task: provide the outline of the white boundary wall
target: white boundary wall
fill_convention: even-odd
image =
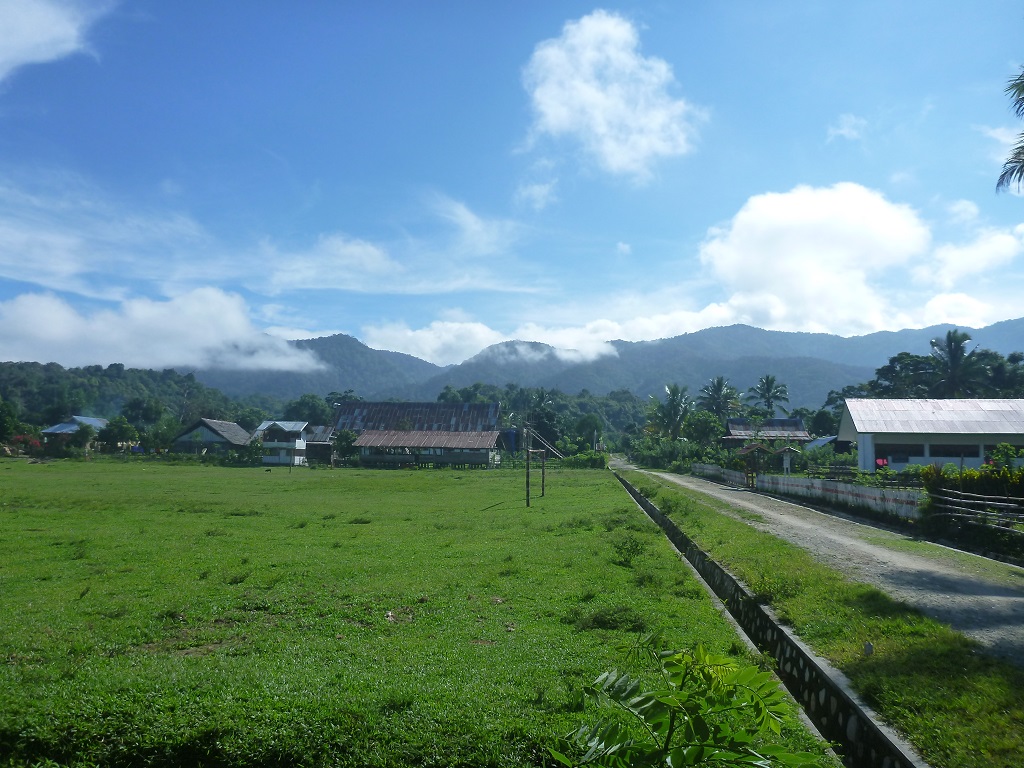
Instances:
[[[696,474],[707,477],[713,477],[729,484],[744,487],[746,484],[746,477],[745,473],[741,471],[725,469],[716,465],[696,464],[692,464],[692,471]]]
[[[909,520],[920,520],[921,514],[918,508],[924,492],[915,490],[898,490],[857,485],[835,481],[780,475],[759,474],[756,479],[756,490],[774,494],[814,499],[829,503],[867,508]],[[694,464],[693,473],[717,478],[734,485],[745,486],[745,475],[741,472],[726,470],[716,466]]]

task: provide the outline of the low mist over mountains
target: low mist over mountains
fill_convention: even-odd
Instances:
[[[828,334],[769,331],[741,325],[708,329],[663,340],[639,342],[610,341],[614,353],[590,359],[537,342],[504,342],[487,348],[461,364],[442,367],[402,353],[373,350],[347,334],[290,342],[315,353],[324,363],[323,369],[303,372],[208,370],[194,372],[199,381],[234,396],[261,393],[289,400],[308,392],[322,394],[350,390],[367,399],[434,400],[447,384],[459,388],[480,382],[502,386],[508,383],[576,393],[584,389],[599,395],[625,388],[640,396],[660,395],[668,382],[687,386],[692,396],[714,376],[724,376],[743,393],[767,373],[789,387],[790,407],[821,407],[830,391],[872,379],[876,369],[900,352],[929,354],[929,341],[958,326],[947,325],[845,338]],[[959,328],[969,333],[976,345],[1005,354],[1024,350],[1024,319],[1004,321],[982,329]]]

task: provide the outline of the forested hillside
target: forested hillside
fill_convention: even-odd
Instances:
[[[120,364],[66,368],[54,363],[0,362],[0,399],[14,406],[21,421],[38,426],[47,426],[61,421],[72,415],[96,416],[109,419],[122,414],[126,407],[174,416],[177,422],[188,423],[198,418],[232,418],[247,407],[268,407],[272,410],[279,408],[277,401],[252,396],[243,402],[234,401],[219,391],[201,384],[190,374],[181,374],[173,370],[158,371],[126,368]]]

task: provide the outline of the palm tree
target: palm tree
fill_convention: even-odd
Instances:
[[[1004,165],[1001,173],[997,181],[997,190],[1006,189],[1015,184],[1019,189],[1024,182],[1024,132],[1018,136],[1017,141]],[[1018,118],[1024,118],[1024,68],[1021,73],[1011,80],[1004,91],[1010,96],[1013,110]]]
[[[989,369],[976,348],[968,351],[967,344],[972,338],[968,333],[954,329],[947,331],[946,337],[932,339],[930,343],[932,350],[931,354],[936,377],[929,393],[940,398],[959,398],[976,396],[988,385]]]
[[[697,400],[697,404],[701,409],[711,412],[723,423],[734,413],[738,411],[740,407],[739,393],[737,389],[729,384],[727,379],[721,375],[714,378],[700,390],[700,394]]]
[[[648,427],[652,431],[674,441],[678,439],[681,433],[684,422],[689,413],[691,402],[686,393],[687,388],[674,383],[665,387],[666,397],[664,403],[652,395],[647,412]]]
[[[776,405],[789,402],[787,385],[778,383],[773,375],[765,374],[760,378],[755,386],[748,389],[747,397],[748,401],[754,404],[763,404],[770,418],[774,418]],[[780,410],[786,411],[780,405]]]

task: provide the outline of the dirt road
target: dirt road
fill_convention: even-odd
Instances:
[[[666,480],[730,503],[734,507],[756,513],[761,521],[741,520],[804,548],[816,558],[859,581],[873,584],[889,595],[919,608],[926,614],[977,640],[990,652],[1024,667],[1024,569],[914,540],[909,537],[743,489],[736,488],[693,477],[660,472],[653,473]]]

